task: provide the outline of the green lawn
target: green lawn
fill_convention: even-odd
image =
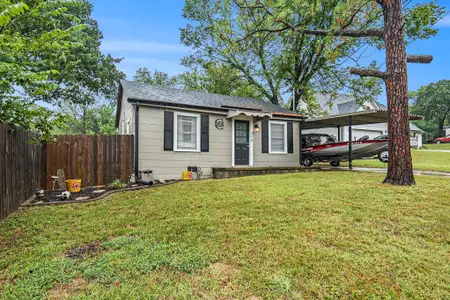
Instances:
[[[371,173],[333,172],[303,173],[181,183],[169,186],[117,194],[101,201],[85,204],[34,208],[14,214],[0,224],[0,297],[4,299],[54,298],[72,297],[81,299],[156,298],[284,298],[413,298],[442,299],[450,294],[450,199],[449,192],[450,180],[437,177],[417,177],[417,187],[395,187],[381,184],[384,175]],[[78,248],[91,244],[84,253]]]
[[[450,150],[450,143],[447,143],[443,144],[423,144],[424,148],[432,150]]]
[[[435,171],[446,172],[450,172],[450,153],[442,152],[435,152],[423,150],[412,150],[413,164],[414,170]],[[353,165],[357,167],[375,167],[380,168],[387,167],[387,164],[382,163],[377,159],[370,159],[368,160],[357,160],[353,161]],[[343,164],[344,167],[348,164]]]

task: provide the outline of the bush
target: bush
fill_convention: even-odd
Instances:
[[[111,183],[107,185],[108,188],[113,189],[122,189],[128,186],[127,185],[127,184],[122,182],[118,179],[117,179]]]

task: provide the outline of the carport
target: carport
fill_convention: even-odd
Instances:
[[[360,125],[382,123],[386,123],[388,120],[388,110],[365,110],[367,111],[356,112],[352,113],[319,117],[307,119],[300,126],[299,148],[300,164],[303,164],[302,149],[302,130],[307,129],[329,128],[338,127],[338,139],[341,140],[340,134],[342,126],[348,126],[348,131],[349,141],[352,141],[352,126],[356,125]],[[348,148],[349,154],[349,169],[352,169],[352,142],[349,142]],[[410,120],[420,120],[424,117],[417,115],[410,115]]]

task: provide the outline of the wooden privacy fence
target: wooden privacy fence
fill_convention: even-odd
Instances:
[[[40,185],[45,174],[43,174],[43,165],[42,146],[39,144],[31,144],[30,139],[32,138],[31,133],[17,129],[17,128],[6,123],[0,123],[0,220],[4,219],[8,215],[18,209],[19,205],[34,194],[36,188]]]
[[[55,142],[49,142],[44,145],[44,155],[46,155],[46,182],[45,187],[49,190],[52,186],[50,179],[50,175],[56,175],[58,169],[64,169],[66,179],[82,179],[82,186],[106,185],[117,179],[128,183],[133,170],[134,152],[134,147],[133,136],[129,135],[105,136],[101,136],[73,135],[74,136],[58,136]]]
[[[54,142],[45,142],[41,144],[30,143],[32,133],[22,131],[7,123],[0,123],[0,221],[19,208],[20,204],[32,196],[37,188],[51,189],[53,185],[49,176],[56,175],[59,168],[64,170],[66,179],[82,179],[82,186],[106,185],[117,179],[128,182],[133,171],[134,153],[134,140],[132,135],[114,136],[88,136],[84,135],[66,136],[58,136]]]

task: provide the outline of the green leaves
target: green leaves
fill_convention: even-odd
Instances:
[[[1,103],[0,108],[11,113],[7,121],[26,128],[41,131],[43,138],[48,138],[55,128],[61,126],[59,115],[35,105],[35,101],[42,100],[58,107],[67,102],[80,105],[76,109],[90,108],[98,101],[104,99],[114,104],[119,79],[124,78],[124,74],[118,71],[115,65],[122,60],[101,53],[99,48],[102,35],[95,20],[91,18],[92,6],[87,0],[59,0],[55,1],[39,0],[15,4],[10,0],[0,0],[0,99]],[[108,125],[106,131],[116,131]],[[81,111],[69,111],[75,115]],[[18,110],[12,114],[13,107]]]
[[[2,27],[6,25],[11,19],[19,15],[24,13],[25,11],[29,9],[28,5],[22,2],[15,4],[6,4],[6,5],[0,12],[0,27]],[[7,2],[8,3],[10,1],[2,1],[0,5],[0,9],[3,5],[5,5],[3,2]]]
[[[439,30],[433,27],[441,18],[445,16],[446,12],[445,8],[440,6],[436,4],[436,1],[432,1],[428,3],[418,4],[417,3],[414,7],[406,9],[404,18],[405,22],[405,33],[410,41],[414,41],[420,39],[426,39],[437,34],[438,31]]]
[[[424,116],[426,122],[423,122],[419,125],[425,125],[424,130],[430,133],[435,137],[443,134],[443,126],[450,123],[450,80],[442,80],[436,83],[432,83],[426,86],[421,87],[417,92],[410,93],[410,98],[412,99],[411,112],[417,114]],[[434,123],[434,126],[430,125]]]
[[[136,72],[133,78],[134,82],[135,81],[146,83],[150,85],[162,86],[173,87],[177,84],[177,79],[176,77],[172,77],[167,73],[156,70],[155,69],[153,73],[154,74],[145,67],[143,68],[139,68]]]
[[[34,104],[33,101],[20,99],[19,97],[9,97],[5,98],[0,98],[0,122],[5,122],[13,124],[20,127],[25,130],[30,130],[40,134],[36,139],[48,140],[52,138],[53,131],[57,128],[64,128],[65,120],[65,116],[62,114],[54,112],[44,107]]]

